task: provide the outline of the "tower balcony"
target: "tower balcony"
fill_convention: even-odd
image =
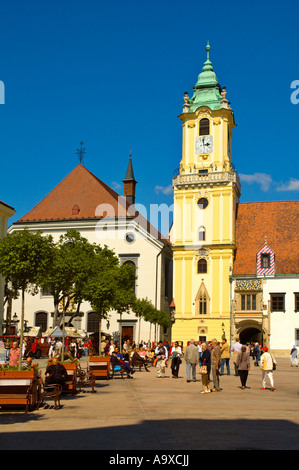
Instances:
[[[215,171],[204,174],[199,174],[195,172],[186,174],[179,174],[173,178],[173,188],[175,189],[196,188],[220,186],[229,184],[231,183],[236,186],[239,193],[241,192],[241,187],[239,178],[236,172],[232,171]]]

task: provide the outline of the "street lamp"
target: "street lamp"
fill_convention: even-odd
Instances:
[[[223,332],[222,336],[222,340],[226,339],[225,338],[225,329],[224,331],[225,326],[223,322],[222,323],[221,327]]]

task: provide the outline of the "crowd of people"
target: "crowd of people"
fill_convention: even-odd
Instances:
[[[276,360],[270,352],[267,347],[257,343],[251,344],[242,344],[238,338],[231,348],[230,348],[225,337],[221,343],[214,339],[208,343],[196,343],[192,339],[184,352],[184,358],[186,362],[186,372],[187,382],[191,382],[191,372],[192,374],[192,380],[196,382],[196,367],[199,365],[202,378],[202,393],[218,392],[222,390],[220,386],[220,376],[224,374],[224,369],[226,366],[227,375],[231,375],[230,368],[230,364],[231,356],[234,366],[235,376],[239,376],[242,390],[246,389],[249,371],[251,366],[251,361],[250,357],[252,357],[254,365],[260,367],[262,372],[262,390],[266,390],[266,381],[269,380],[271,388],[271,392],[275,390],[273,372],[276,368]],[[209,386],[211,382],[213,386],[212,390]]]
[[[246,389],[249,371],[252,363],[262,370],[262,387],[264,391],[269,380],[271,391],[275,390],[273,372],[276,368],[276,360],[267,348],[258,343],[242,344],[238,338],[230,348],[225,338],[220,342],[213,338],[210,342],[195,342],[192,338],[184,350],[178,341],[172,344],[160,342],[154,346],[143,341],[137,346],[129,341],[124,342],[121,352],[117,343],[112,340],[103,340],[100,345],[102,355],[109,356],[113,368],[117,368],[127,374],[127,378],[133,378],[135,366],[143,367],[148,373],[150,364],[156,367],[157,378],[165,377],[167,367],[171,369],[172,378],[178,379],[183,357],[186,369],[186,383],[197,381],[197,372],[201,374],[202,389],[201,393],[221,392],[220,379],[226,369],[227,375],[231,375],[230,361],[232,360],[234,367],[234,375],[240,377],[240,385],[242,390]],[[52,360],[46,372],[46,381],[50,380],[53,370],[55,378],[62,368],[59,364],[59,357],[62,347],[62,341],[52,338],[50,343],[49,356]],[[79,359],[83,356],[88,356],[93,350],[93,345],[91,341],[84,342],[80,340],[71,339],[68,346],[68,350],[72,357]],[[6,351],[6,364],[10,366],[18,366],[20,351],[18,342],[14,341]],[[290,352],[291,366],[298,367],[298,352],[295,344]],[[32,368],[32,358],[28,357],[22,366]]]
[[[267,348],[258,343],[241,344],[239,339],[230,347],[225,338],[220,342],[213,338],[210,342],[195,342],[192,338],[184,351],[177,341],[172,345],[160,341],[154,348],[147,343],[142,342],[137,349],[135,344],[131,345],[129,341],[124,343],[122,352],[119,351],[118,344],[113,341],[106,341],[102,343],[101,348],[103,355],[110,355],[113,366],[124,368],[128,377],[132,378],[133,369],[132,364],[144,363],[145,368],[148,372],[146,364],[152,363],[156,368],[157,378],[165,377],[167,367],[171,369],[172,378],[178,379],[183,356],[185,362],[187,383],[197,381],[196,377],[199,369],[202,381],[202,393],[218,392],[222,390],[220,386],[220,378],[226,370],[227,375],[231,375],[231,369],[230,360],[234,364],[234,375],[240,377],[240,386],[242,390],[246,389],[251,362],[262,369],[262,389],[266,389],[266,381],[269,380],[272,392],[275,390],[274,384],[273,371],[276,367],[276,360]],[[297,348],[291,350],[292,365],[296,363]]]
[[[75,359],[79,359],[84,356],[89,356],[93,351],[93,345],[92,340],[88,339],[84,341],[81,339],[74,338],[70,338],[66,347],[68,353]],[[55,339],[57,338],[50,338],[50,343],[49,341],[50,346],[48,356],[49,354],[49,358],[53,358],[57,356],[61,356],[63,345],[61,338]]]

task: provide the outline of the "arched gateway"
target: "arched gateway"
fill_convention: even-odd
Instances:
[[[266,333],[261,326],[257,322],[253,322],[247,321],[248,322],[243,322],[239,324],[237,329],[236,330],[236,335],[240,338],[240,342],[243,344],[257,342],[263,344],[265,343],[266,339]]]

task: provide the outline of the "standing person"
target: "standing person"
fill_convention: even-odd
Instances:
[[[176,341],[173,348],[172,347],[171,354],[172,361],[171,363],[172,377],[174,378],[178,378],[179,369],[181,362],[182,351],[177,341]]]
[[[187,346],[184,354],[184,358],[186,363],[186,376],[187,382],[191,382],[191,371],[192,373],[192,378],[193,382],[196,382],[196,366],[199,362],[199,352],[197,347],[193,339],[191,339],[190,342],[189,346]]]
[[[219,375],[220,377],[219,371],[221,364],[221,353],[220,348],[218,344],[218,342],[214,337],[211,342],[212,349],[211,354],[211,367],[214,386],[213,390],[211,391],[221,391],[220,386]]]
[[[62,342],[61,339],[59,339],[56,344],[56,355],[61,355],[63,344],[62,346]]]
[[[268,376],[268,378],[270,382],[271,387],[271,391],[275,391],[274,385],[273,370],[276,369],[276,361],[273,357],[268,351],[268,347],[264,347],[262,357],[261,355],[260,367],[262,371],[262,390],[266,390],[266,380]]]
[[[297,351],[298,353],[296,346],[294,345],[290,353],[291,357],[291,367],[293,366],[298,367]]]
[[[49,356],[49,358],[51,358],[55,356],[56,348],[56,342],[54,338],[51,338],[50,343]]]
[[[168,353],[166,347],[164,346],[162,341],[160,341],[159,344],[156,349],[155,352],[157,359],[157,366],[156,364],[158,378],[162,378],[165,377],[165,373],[166,361],[168,357]]]
[[[84,342],[84,356],[87,357],[88,355],[88,343],[86,339]]]
[[[102,339],[100,345],[100,350],[101,356],[105,356],[105,350],[106,344],[105,337],[102,337]]]
[[[199,364],[201,364],[201,360],[202,352],[203,352],[202,349],[202,342],[198,342],[197,345],[197,346],[199,353]]]
[[[77,356],[77,344],[75,339],[73,338],[71,341],[69,348],[70,353],[73,357],[74,358],[78,357]]]
[[[230,349],[226,339],[225,338],[222,340],[221,355],[221,375],[224,374],[224,366],[226,363],[227,375],[230,375],[230,363],[229,365],[230,357]]]
[[[111,356],[113,352],[115,349],[115,345],[113,340],[111,340],[109,350],[109,355]]]
[[[241,349],[241,351],[238,355],[236,362],[236,365],[239,373],[241,384],[241,388],[244,389],[246,388],[246,384],[248,376],[248,373],[250,369],[250,356],[245,345],[243,345]]]
[[[253,355],[255,359],[254,364],[256,366],[260,365],[259,364],[261,351],[260,353],[260,349],[259,344],[260,343],[256,342],[253,349]]]
[[[93,343],[91,339],[89,339],[88,342],[88,352],[89,356],[90,356],[94,354],[93,347]]]
[[[5,363],[9,361],[9,356],[10,346],[10,342],[8,338],[7,338],[5,342]]]
[[[17,342],[16,341],[12,343],[12,346],[9,351],[9,365],[15,367],[17,367],[19,362],[19,358],[20,350]]]
[[[211,367],[211,354],[209,349],[208,348],[206,343],[202,343],[201,348],[202,346],[201,365],[208,367],[207,368],[207,374],[203,374],[201,375],[202,379],[202,389],[201,393],[210,393],[211,391],[209,388],[209,383]]]
[[[233,354],[233,360],[235,371],[235,376],[238,376],[238,370],[236,366],[236,362],[238,355],[241,351],[242,345],[239,340],[239,338],[236,338],[236,342],[232,345],[231,351]]]

